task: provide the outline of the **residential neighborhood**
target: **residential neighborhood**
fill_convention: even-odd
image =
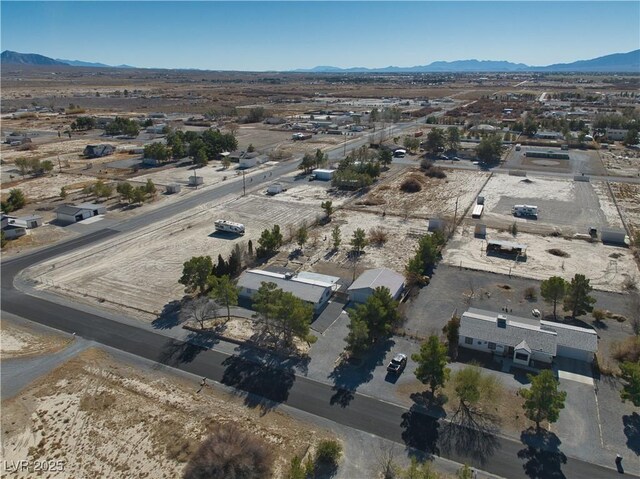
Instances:
[[[0,172],[2,229],[0,354],[2,477],[449,479],[640,477],[640,29],[638,4],[626,1],[615,15],[606,2],[543,3],[465,4],[471,19],[493,18],[519,34],[511,45],[475,23],[461,28],[455,2],[340,3],[154,2],[124,4],[56,2],[57,10],[3,4]],[[81,49],[70,20],[81,35],[98,19],[113,28],[128,48],[95,42],[93,31]],[[152,30],[134,35],[119,19],[154,18]],[[578,45],[568,39],[594,18],[600,23]],[[388,35],[391,18],[403,18],[404,25]],[[340,32],[360,32],[345,44]],[[27,24],[43,36],[25,36]],[[216,24],[215,36],[200,34]]]

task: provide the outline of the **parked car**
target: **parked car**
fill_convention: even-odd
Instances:
[[[541,315],[541,313],[539,309],[532,309],[532,315],[535,317],[540,317]]]
[[[407,362],[407,355],[400,353],[396,353],[387,367],[387,371],[392,373],[399,374],[403,371],[406,366]]]

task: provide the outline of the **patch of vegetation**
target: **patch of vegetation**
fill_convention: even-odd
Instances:
[[[409,193],[413,193],[421,191],[422,187],[421,183],[417,179],[413,178],[406,178],[402,183],[399,188],[404,192]]]
[[[570,257],[570,254],[560,249],[554,248],[550,249],[548,249],[547,252],[555,256],[566,258]]]

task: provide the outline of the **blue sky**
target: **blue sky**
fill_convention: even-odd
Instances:
[[[52,57],[145,67],[239,70],[283,70],[321,65],[378,67],[423,65],[437,60],[476,59],[506,60],[536,65],[575,61],[640,48],[640,2],[553,1],[449,2],[207,2],[13,2],[1,1],[1,48],[26,53],[37,53]]]

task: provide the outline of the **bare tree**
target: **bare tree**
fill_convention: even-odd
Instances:
[[[220,305],[213,300],[205,296],[197,298],[188,301],[181,311],[182,321],[189,321],[193,320],[199,323],[201,329],[204,329],[204,323],[209,320],[219,317]]]
[[[375,453],[376,461],[379,467],[379,470],[382,474],[383,479],[395,479],[397,476],[397,468],[396,459],[397,453],[395,444],[390,442],[381,441]]]
[[[232,425],[222,425],[204,441],[189,461],[184,471],[183,479],[225,479],[229,478],[242,479],[260,479],[271,476],[273,459],[268,447],[256,436],[250,434]]]

